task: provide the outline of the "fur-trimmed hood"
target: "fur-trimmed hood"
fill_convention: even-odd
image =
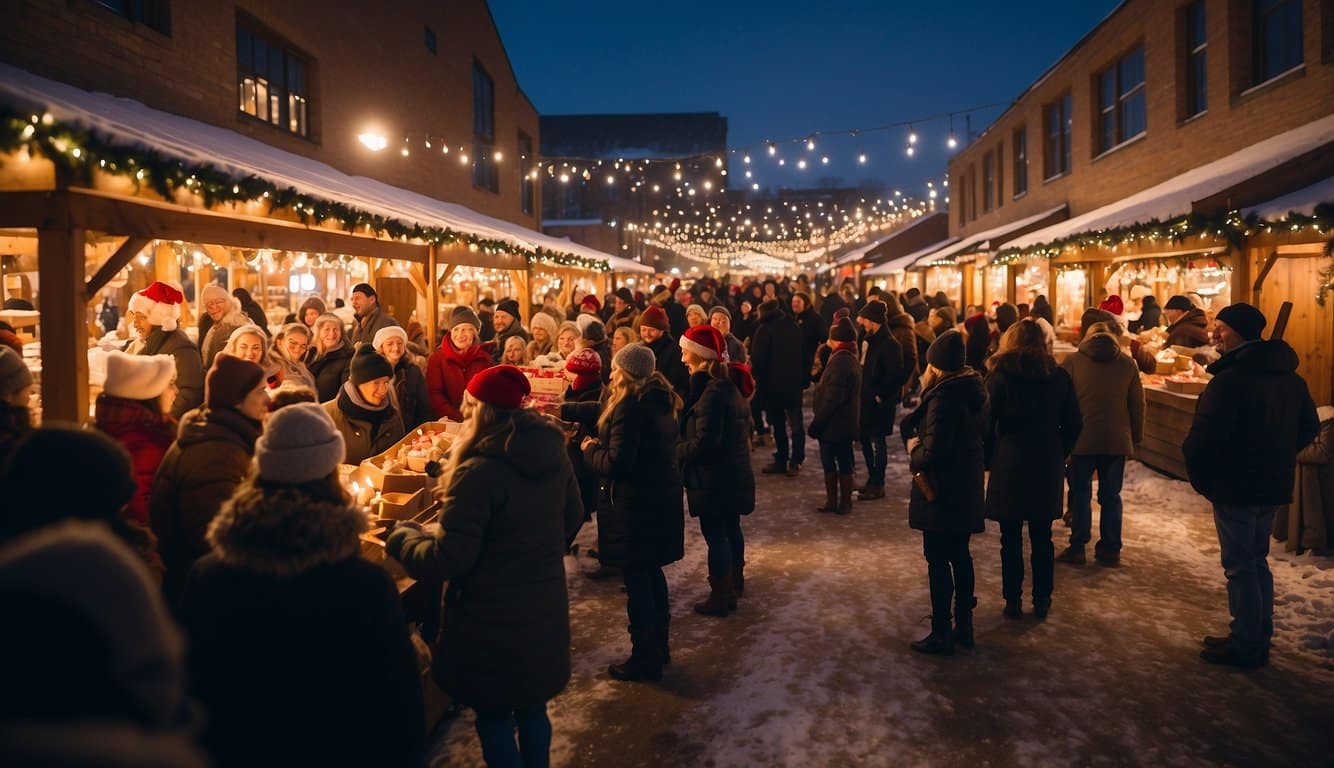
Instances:
[[[368,528],[367,516],[355,507],[315,501],[297,489],[284,487],[265,489],[258,488],[252,479],[244,482],[223,506],[208,528],[207,539],[221,562],[241,569],[279,576],[295,576],[319,566],[339,562],[358,555],[360,548],[359,535]]]

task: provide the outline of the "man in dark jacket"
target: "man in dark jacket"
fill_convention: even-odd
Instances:
[[[480,329],[480,338],[482,342],[491,341],[495,339],[494,317],[495,303],[490,297],[485,297],[478,301],[478,306],[477,315],[481,323]],[[503,349],[503,344],[497,346]],[[597,297],[593,297],[595,302]]]
[[[1232,619],[1230,635],[1204,638],[1203,660],[1211,663],[1245,667],[1266,665],[1272,636],[1273,580],[1267,562],[1270,532],[1276,511],[1291,502],[1297,453],[1315,437],[1319,428],[1315,406],[1304,380],[1296,373],[1299,357],[1283,340],[1262,341],[1260,336],[1267,320],[1257,308],[1240,302],[1218,312],[1213,336],[1223,356],[1207,369],[1214,377],[1199,398],[1194,421],[1182,448],[1191,485],[1213,504]]]
[[[1185,296],[1173,295],[1163,309],[1168,322],[1167,335],[1167,345],[1173,345],[1193,348],[1208,345],[1210,340],[1207,317],[1203,311],[1197,308]]]
[[[1158,305],[1156,297],[1151,294],[1143,296],[1141,307],[1141,316],[1136,320],[1129,321],[1128,332],[1136,334],[1146,330],[1159,327],[1162,315],[1162,308]]]
[[[495,346],[493,352],[493,362],[499,364],[503,355],[505,346],[508,339],[513,336],[521,337],[526,344],[531,340],[531,336],[522,323],[520,317],[520,308],[518,302],[513,299],[505,299],[496,306],[492,322],[495,333]]]
[[[819,314],[827,329],[834,324],[834,316],[837,311],[848,306],[840,295],[840,287],[838,283],[831,281],[827,292],[819,308]]]
[[[792,315],[801,332],[801,347],[802,359],[805,370],[810,371],[816,352],[826,339],[828,325],[816,311],[812,305],[808,294],[798,292],[793,294],[791,301]]]
[[[654,354],[656,371],[662,373],[679,396],[685,397],[689,389],[689,374],[682,360],[681,351],[676,339],[668,332],[669,320],[664,310],[655,306],[651,306],[640,315],[638,333],[643,342]]]
[[[386,313],[378,303],[378,295],[369,284],[362,283],[352,288],[351,301],[355,314],[351,335],[351,345],[354,349],[363,344],[371,344],[376,333],[383,328],[401,325],[394,317]]]
[[[864,332],[862,363],[863,373],[860,398],[861,404],[859,433],[864,457],[868,470],[868,481],[859,494],[859,500],[871,500],[883,498],[887,456],[887,436],[891,434],[902,389],[908,377],[903,365],[902,349],[887,328],[886,305],[879,301],[868,301],[856,317]]]
[[[795,477],[805,459],[805,433],[802,409],[802,392],[810,381],[811,360],[803,359],[801,329],[782,309],[777,300],[768,300],[761,305],[759,323],[751,342],[752,371],[757,385],[756,399],[761,402],[765,413],[773,428],[776,449],[773,463],[761,470],[765,474],[784,474]]]

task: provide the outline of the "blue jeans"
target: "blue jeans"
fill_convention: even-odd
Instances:
[[[727,513],[715,514],[711,513],[699,517],[701,532],[707,543],[707,560],[709,577],[717,581],[729,576],[734,566],[744,565],[744,538],[740,524],[740,516],[735,513]]]
[[[1069,489],[1067,506],[1072,516],[1071,531],[1069,542],[1072,547],[1083,549],[1091,539],[1092,495],[1092,482],[1095,471],[1098,478],[1098,501],[1100,509],[1099,531],[1100,537],[1095,550],[1111,554],[1118,554],[1122,547],[1122,530],[1123,510],[1121,497],[1126,457],[1110,455],[1077,455],[1072,457],[1068,477]]]
[[[830,442],[820,439],[819,446],[823,472],[851,475],[854,471],[854,454],[852,441]]]
[[[774,455],[776,464],[803,464],[805,459],[805,431],[802,407],[800,405],[790,408],[773,408],[765,410],[767,417],[773,428],[776,451]],[[789,427],[791,432],[791,439],[789,444]]]
[[[1219,538],[1222,565],[1226,574],[1229,611],[1233,619],[1230,626],[1234,650],[1244,656],[1253,658],[1264,654],[1273,633],[1273,579],[1267,562],[1270,534],[1275,513],[1280,508],[1274,506],[1252,507],[1214,504],[1214,518]]]
[[[485,761],[489,768],[546,768],[549,764],[549,756],[552,731],[545,703],[539,705],[515,709],[505,708],[486,708],[476,709],[476,728],[482,748]],[[518,739],[516,743],[516,728]]]

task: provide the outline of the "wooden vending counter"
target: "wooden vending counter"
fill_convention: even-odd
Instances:
[[[1143,387],[1146,401],[1143,441],[1136,447],[1135,458],[1143,463],[1178,479],[1187,479],[1185,463],[1181,448],[1193,422],[1198,396],[1170,391],[1163,386],[1145,383]]]

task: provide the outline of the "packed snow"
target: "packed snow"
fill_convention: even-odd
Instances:
[[[916,655],[907,645],[928,633],[929,602],[920,535],[906,525],[907,463],[896,438],[891,438],[890,498],[861,504],[846,518],[815,514],[824,494],[814,443],[808,444],[808,463],[799,479],[757,474],[757,510],[742,523],[747,533],[747,585],[738,611],[725,619],[697,616],[690,607],[705,596],[705,547],[694,520],[688,522],[685,560],[667,568],[673,603],[672,662],[660,684],[614,682],[605,667],[629,654],[623,593],[618,582],[590,581],[579,573],[595,565],[585,556],[568,559],[575,673],[567,690],[550,704],[553,766],[1073,766],[1328,765],[1333,752],[1334,558],[1289,554],[1273,543],[1276,633],[1270,668],[1247,672],[1205,665],[1198,657],[1200,636],[1227,632],[1224,579],[1209,505],[1186,485],[1131,461],[1125,479],[1125,543],[1121,568],[1057,566],[1054,606],[1046,622],[1034,620],[1027,595],[1023,622],[1001,618],[999,536],[994,522],[971,545],[978,575],[977,648],[945,658]],[[438,728],[433,766],[482,766],[471,715],[466,711]],[[584,550],[597,540],[592,523],[578,537]],[[1069,532],[1057,521],[1053,531],[1059,553]],[[769,448],[753,453],[756,469],[769,459]]]

